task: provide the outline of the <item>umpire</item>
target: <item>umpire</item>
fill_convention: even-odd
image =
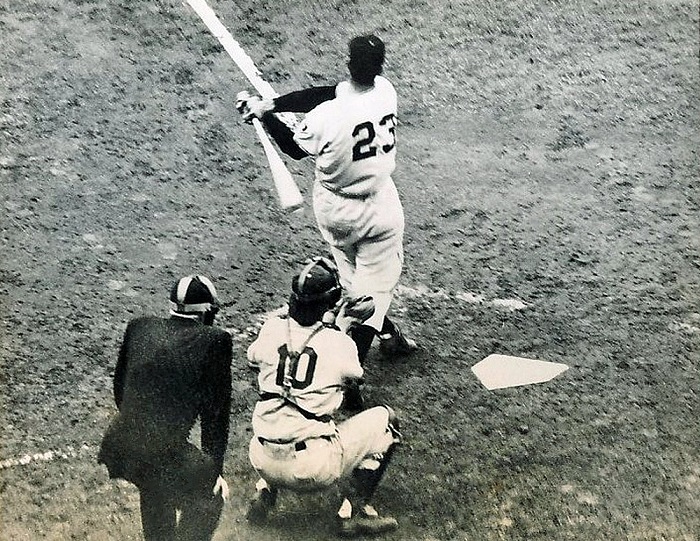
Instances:
[[[182,278],[173,286],[170,297],[170,318],[139,317],[128,323],[114,374],[114,397],[118,411],[103,439],[98,460],[107,466],[110,478],[122,478],[136,485],[140,492],[140,509],[145,541],[185,540],[209,541],[215,531],[229,487],[221,476],[228,436],[231,390],[232,340],[228,333],[212,326],[219,307],[216,291],[211,281],[204,276],[193,275]],[[201,450],[188,442],[189,433],[198,417],[201,421]]]

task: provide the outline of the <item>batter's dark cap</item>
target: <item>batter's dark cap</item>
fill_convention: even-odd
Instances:
[[[381,66],[385,59],[385,46],[382,40],[378,37],[374,35],[363,35],[352,38],[349,44],[350,56],[351,62],[354,59],[369,64],[373,64],[376,66]]]

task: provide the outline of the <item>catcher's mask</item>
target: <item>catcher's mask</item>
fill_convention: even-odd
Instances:
[[[218,312],[220,307],[216,290],[211,280],[204,276],[200,275],[190,275],[182,278],[172,286],[170,297],[170,314],[177,317],[194,318],[202,317],[205,324],[212,324],[215,316]]]
[[[316,257],[307,262],[299,274],[295,275],[292,281],[292,290],[289,303],[289,315],[301,325],[307,326],[321,320],[325,312],[336,304],[341,299],[342,291],[336,266],[329,259],[322,257]]]

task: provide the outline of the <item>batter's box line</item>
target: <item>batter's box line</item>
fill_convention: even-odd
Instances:
[[[519,299],[513,298],[507,299],[495,298],[490,300],[482,295],[469,292],[451,292],[441,289],[430,289],[424,285],[410,286],[398,285],[395,292],[398,301],[406,299],[431,299],[451,301],[457,301],[469,304],[480,305],[485,305],[507,310],[512,312],[525,309],[528,305]],[[285,305],[274,310],[254,316],[252,324],[243,329],[231,327],[224,328],[233,338],[235,342],[244,343],[253,340],[266,320],[272,317],[286,312],[287,306]]]
[[[81,458],[89,455],[94,456],[94,448],[85,444],[77,449],[71,446],[69,446],[62,450],[50,450],[33,454],[26,454],[19,457],[5,459],[0,461],[0,470],[20,466],[25,466],[33,463],[44,462],[49,462],[60,459]]]
[[[431,299],[459,301],[469,304],[482,305],[486,305],[509,310],[510,311],[516,311],[525,309],[528,305],[521,300],[516,298],[509,298],[503,299],[499,298],[489,299],[482,295],[470,292],[449,292],[443,289],[430,289],[426,286],[422,285],[411,286],[399,285],[396,289],[396,297],[406,299]]]

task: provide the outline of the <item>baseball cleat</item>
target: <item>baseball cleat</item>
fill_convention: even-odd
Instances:
[[[395,530],[399,527],[397,521],[392,517],[382,517],[378,515],[368,515],[363,513],[359,513],[351,518],[344,519],[340,519],[338,534],[342,537],[353,537],[363,535],[375,535]]]
[[[403,333],[398,326],[394,325],[394,333],[379,335],[380,341],[379,348],[381,354],[385,357],[396,357],[408,355],[419,349],[415,341],[404,336]]]
[[[266,520],[268,514],[274,507],[276,503],[277,493],[276,489],[263,488],[262,490],[258,490],[251,501],[246,517],[248,521],[254,524],[258,524]]]

